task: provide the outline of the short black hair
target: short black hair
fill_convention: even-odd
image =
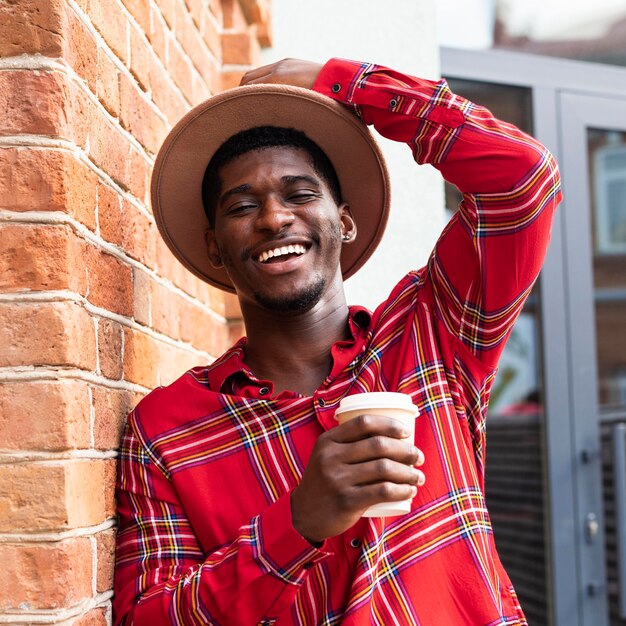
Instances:
[[[282,146],[303,149],[309,155],[312,167],[327,185],[335,202],[339,205],[342,200],[340,184],[334,167],[325,152],[312,140],[301,131],[291,128],[268,126],[259,126],[239,132],[227,139],[218,149],[213,156],[206,169],[202,183],[202,197],[204,209],[210,225],[214,226],[215,211],[221,191],[221,182],[219,174],[221,168],[243,154],[253,151],[273,147]]]

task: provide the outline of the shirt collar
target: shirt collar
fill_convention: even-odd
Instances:
[[[241,374],[253,382],[258,383],[258,380],[244,362],[245,353],[244,349],[246,338],[244,336],[208,367],[206,373],[208,383],[211,390],[224,393],[229,393],[229,388],[226,383],[235,375]],[[364,336],[371,323],[371,313],[363,306],[350,306],[348,321],[351,337],[346,340],[336,343],[345,347],[353,345]]]

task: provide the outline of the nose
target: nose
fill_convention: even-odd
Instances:
[[[293,223],[295,219],[293,211],[282,203],[278,199],[269,197],[264,200],[257,214],[256,225],[257,229],[278,233]]]

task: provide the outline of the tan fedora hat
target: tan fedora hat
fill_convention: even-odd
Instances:
[[[201,188],[205,170],[214,153],[226,139],[243,130],[258,126],[277,126],[299,129],[321,147],[335,167],[341,187],[343,198],[350,206],[357,225],[357,236],[354,242],[343,246],[341,261],[342,273],[345,279],[354,274],[369,258],[379,243],[386,225],[390,201],[389,178],[382,152],[361,120],[345,106],[319,93],[306,89],[284,85],[263,84],[240,87],[220,93],[192,109],[177,123],[166,138],[158,154],[152,175],[151,190],[152,209],[161,235],[172,252],[187,269],[208,283],[230,292],[234,291],[225,269],[212,267],[207,256],[205,234],[209,225],[203,208]]]

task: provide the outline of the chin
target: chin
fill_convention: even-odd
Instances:
[[[288,294],[269,294],[258,291],[254,293],[254,300],[265,309],[278,312],[290,312],[292,313],[305,312],[312,308],[319,302],[326,287],[326,281],[320,277],[315,282],[297,292],[293,292]]]

